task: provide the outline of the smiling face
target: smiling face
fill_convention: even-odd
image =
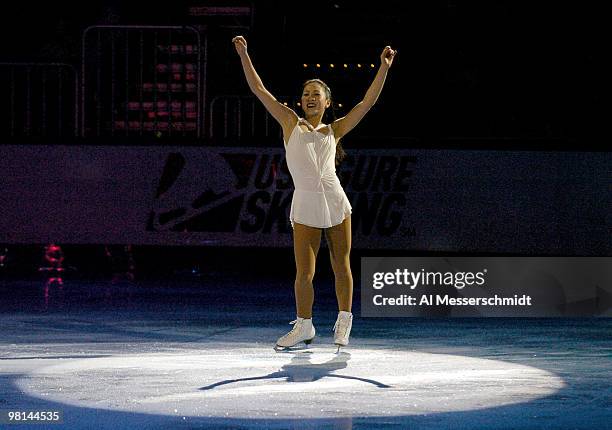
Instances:
[[[326,109],[331,105],[331,101],[323,85],[316,82],[309,82],[303,88],[301,100],[301,105],[306,117],[309,117],[321,115],[322,116]]]

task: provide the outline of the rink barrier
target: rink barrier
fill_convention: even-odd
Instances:
[[[192,245],[255,247],[291,247],[292,233],[288,217],[293,187],[285,159],[284,148],[229,147],[46,145],[0,145],[0,165],[4,174],[3,209],[0,219],[0,243],[57,243]],[[609,206],[612,194],[609,181],[610,152],[577,152],[417,149],[353,149],[336,171],[352,205],[353,247],[365,249],[399,249],[408,251],[507,252],[529,255],[611,255]]]

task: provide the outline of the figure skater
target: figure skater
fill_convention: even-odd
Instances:
[[[351,206],[336,174],[336,162],[340,160],[343,153],[340,140],[358,124],[378,99],[384,84],[386,76],[397,52],[387,45],[382,51],[380,67],[364,98],[345,116],[327,124],[322,124],[323,115],[332,103],[331,90],[322,80],[316,79],[305,81],[300,102],[305,118],[300,118],[292,109],[282,104],[265,88],[250,59],[245,38],[237,35],[232,41],[241,61],[244,73],[250,89],[282,127],[287,164],[295,186],[290,213],[290,219],[293,229],[295,259],[296,263],[295,294],[297,319],[291,322],[294,326],[289,332],[277,340],[275,349],[286,349],[303,342],[310,345],[315,336],[315,329],[312,322],[312,310],[314,298],[313,279],[322,230],[325,234],[330,251],[330,257],[335,279],[335,288],[339,312],[334,328],[334,343],[339,347],[348,345],[352,324],[352,309],[353,282],[349,260],[351,244]]]

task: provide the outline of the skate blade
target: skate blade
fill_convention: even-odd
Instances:
[[[342,347],[345,347],[349,344],[345,344],[347,345],[335,343],[335,346],[337,346],[336,354],[339,354]]]
[[[274,345],[274,350],[277,352],[287,352],[298,351],[306,349],[308,349],[314,338],[310,339],[307,339],[302,342],[306,345],[304,346],[296,346],[286,347],[278,345]],[[299,342],[298,344],[295,345],[299,345]]]

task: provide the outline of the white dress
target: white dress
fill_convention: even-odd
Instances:
[[[295,186],[290,213],[290,219],[292,226],[297,223],[319,228],[328,228],[342,223],[346,217],[351,214],[352,208],[336,174],[335,164],[336,142],[332,127],[328,125],[328,134],[319,132],[321,125],[314,131],[302,131],[299,120],[291,134],[285,147],[287,164]]]

